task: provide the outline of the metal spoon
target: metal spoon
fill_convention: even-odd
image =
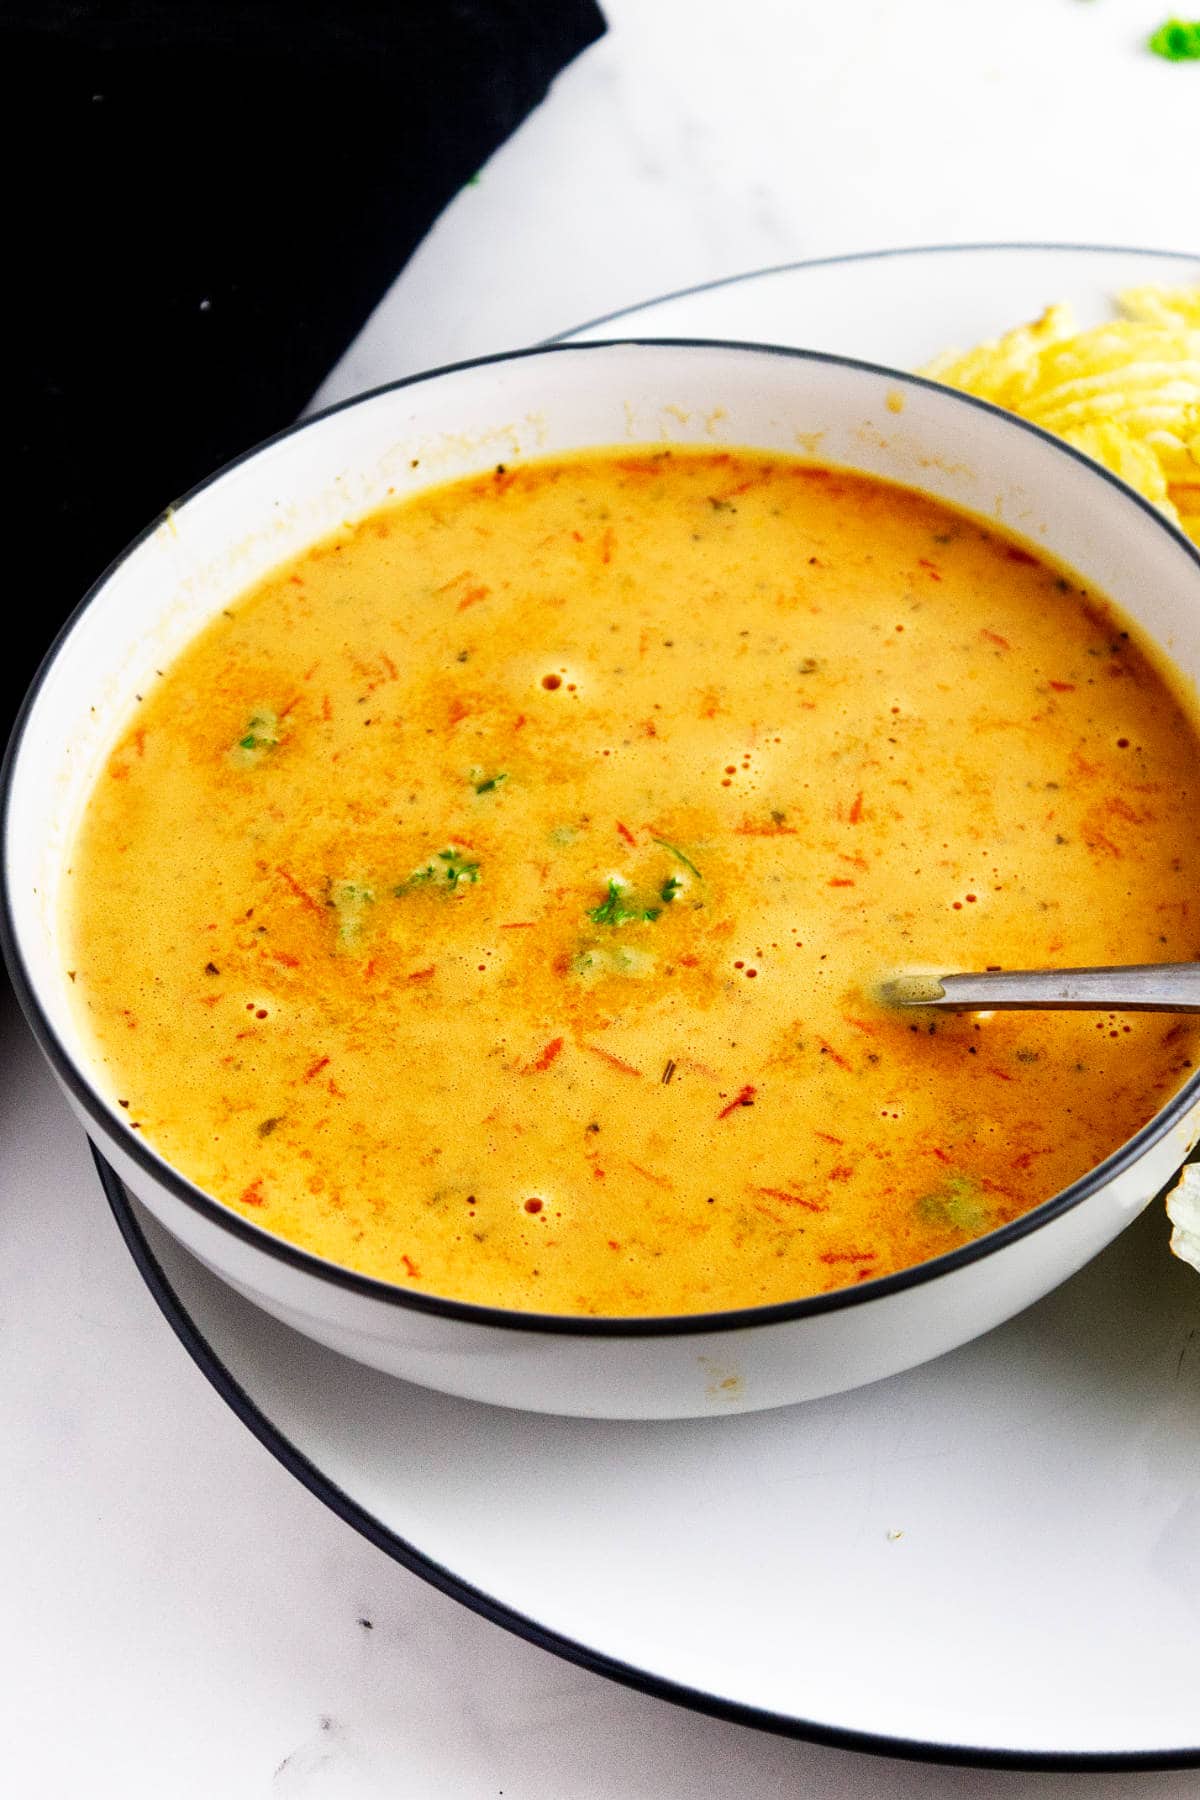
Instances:
[[[1040,1009],[1200,1013],[1200,963],[1108,967],[899,976],[882,983],[879,992],[885,1005],[946,1011]]]

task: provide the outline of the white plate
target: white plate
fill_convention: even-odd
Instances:
[[[714,1421],[643,1425],[558,1419],[493,1410],[411,1387],[351,1364],[270,1320],[206,1273],[107,1180],[111,1203],[138,1265],[176,1332],[240,1417],[298,1477],[381,1548],[491,1618],[578,1662],[671,1699],[767,1728],[894,1754],[1031,1766],[1164,1766],[1200,1763],[1200,1285],[1168,1256],[1166,1221],[1157,1206],[1076,1279],[1010,1324],[942,1360],[866,1390],[788,1410]],[[1010,246],[901,252],[791,267],[673,297],[587,328],[583,336],[716,336],[801,344],[910,366],[947,344],[968,342],[1069,297],[1088,321],[1105,315],[1107,295],[1134,282],[1200,280],[1200,261],[1127,251]]]

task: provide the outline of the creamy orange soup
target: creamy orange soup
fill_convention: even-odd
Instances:
[[[256,1223],[332,1260],[427,1293],[521,1309],[613,1315],[690,1312],[779,1301],[885,1275],[1010,1221],[1088,1170],[1149,1119],[1193,1067],[1200,1025],[1171,1017],[1072,1014],[914,1017],[875,1004],[877,982],[897,970],[1174,960],[1200,956],[1197,723],[1146,646],[1105,601],[1018,544],[913,492],[776,456],[661,450],[502,468],[380,512],[279,570],[214,621],[145,698],[95,789],[76,852],[71,893],[72,975],[109,1083],[132,1128],[192,1180]]]

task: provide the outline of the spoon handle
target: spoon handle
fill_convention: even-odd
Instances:
[[[901,977],[883,984],[883,999],[893,1005],[949,1011],[1039,1009],[1200,1013],[1200,962],[1091,968],[949,974],[936,977]]]

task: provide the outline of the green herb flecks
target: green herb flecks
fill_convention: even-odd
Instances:
[[[416,870],[394,890],[397,898],[414,888],[428,887],[443,892],[456,892],[467,885],[477,883],[480,879],[481,865],[476,861],[466,859],[460,850],[452,846],[440,851],[427,863]]]
[[[264,709],[255,712],[249,719],[242,735],[232,747],[232,753],[241,764],[247,765],[259,762],[279,745],[281,738],[280,720],[274,712]]]
[[[920,1198],[915,1205],[917,1216],[927,1225],[960,1231],[974,1236],[986,1229],[989,1222],[989,1214],[979,1183],[965,1174],[950,1174],[939,1189]]]
[[[646,907],[629,898],[630,891],[627,885],[614,877],[609,877],[605,900],[597,907],[588,910],[587,917],[598,926],[618,927],[625,924],[641,922],[652,922],[659,917],[662,909],[657,906]]]
[[[1178,62],[1189,60],[1200,60],[1200,20],[1188,21],[1170,19],[1158,28],[1147,41],[1147,47],[1155,54],[1169,61]]]
[[[476,794],[481,795],[493,792],[509,778],[507,772],[501,772],[491,776],[484,777],[480,770],[472,771],[471,781]]]
[[[682,888],[683,884],[678,877],[671,875],[663,882],[660,892],[662,900],[667,903],[673,902],[677,894]]]
[[[698,880],[703,878],[699,869],[691,859],[675,844],[667,840],[651,835],[651,841],[671,854]]]
[[[335,912],[337,921],[336,944],[340,951],[352,952],[360,947],[364,934],[369,911],[375,900],[374,890],[358,882],[343,880],[331,884],[329,892],[329,904]]]

